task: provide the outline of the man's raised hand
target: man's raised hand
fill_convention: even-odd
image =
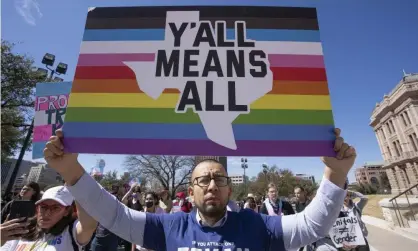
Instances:
[[[325,177],[338,186],[343,187],[345,183],[347,175],[350,170],[354,164],[356,157],[356,152],[354,148],[348,144],[344,142],[344,140],[341,136],[341,130],[336,127],[335,132],[336,138],[334,146],[334,150],[336,153],[336,157],[322,157],[322,161],[326,166]]]

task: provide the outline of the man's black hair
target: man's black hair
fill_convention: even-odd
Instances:
[[[193,173],[195,169],[199,164],[204,163],[213,163],[221,165],[225,170],[227,174],[228,173],[226,168],[225,167],[222,163],[215,159],[209,158],[206,159],[204,159],[195,164],[194,168],[193,166],[192,175],[190,176],[193,176]]]

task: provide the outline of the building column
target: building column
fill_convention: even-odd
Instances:
[[[407,178],[403,169],[404,168],[398,167],[400,166],[395,166],[395,173],[398,179],[400,192],[402,192],[408,188],[409,188],[409,185],[407,181]]]
[[[407,152],[411,151],[409,148],[407,139],[406,138],[404,132],[403,134],[404,129],[400,122],[400,118],[399,115],[395,115],[397,116],[393,116],[393,120],[396,132],[396,133],[398,136],[401,146],[401,151],[402,149],[401,156],[403,152]]]
[[[417,136],[418,136],[418,105],[411,104],[406,110],[411,120],[412,126]]]
[[[386,156],[386,151],[383,146],[384,142],[380,133],[381,132],[380,129],[376,129],[378,130],[375,130],[375,133],[379,147],[381,151],[382,158],[386,161],[389,158],[387,157]]]
[[[394,168],[389,168],[385,170],[388,177],[390,185],[391,185],[391,193],[396,195],[397,194],[400,192],[399,182]]]
[[[414,163],[406,163],[406,169],[405,167],[406,174],[408,177],[410,182],[409,187],[418,183],[418,172]],[[418,188],[416,188],[411,191],[414,194],[418,194]]]

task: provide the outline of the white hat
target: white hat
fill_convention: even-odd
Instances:
[[[57,202],[63,206],[71,206],[74,200],[73,196],[71,194],[65,186],[58,186],[49,189],[45,191],[42,197],[39,201],[35,203],[38,204],[46,200],[53,200]]]
[[[251,193],[250,193],[246,196],[249,197],[254,198],[254,195]]]

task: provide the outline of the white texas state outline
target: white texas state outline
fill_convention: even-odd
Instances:
[[[195,79],[202,105],[205,104],[206,81],[212,80],[214,84],[214,104],[228,104],[228,81],[232,80],[236,81],[236,104],[241,105],[249,105],[272,90],[273,78],[268,58],[263,59],[267,67],[267,75],[263,78],[254,78],[249,73],[250,67],[248,56],[251,51],[257,49],[257,41],[255,41],[255,47],[248,47],[242,48],[236,47],[216,48],[222,66],[226,60],[226,50],[244,50],[245,60],[246,60],[245,67],[246,78],[240,78],[235,77],[231,78],[225,77],[220,78],[214,73],[210,73],[208,77],[204,78],[193,78],[180,76],[176,77],[155,77],[156,59],[154,63],[146,62],[124,61],[123,63],[129,67],[134,71],[139,88],[146,94],[156,100],[166,88],[173,88],[178,89],[181,93],[176,108],[176,110],[187,81]],[[169,56],[172,50],[177,49],[181,50],[180,54],[187,49],[197,49],[192,46],[199,26],[199,11],[168,11],[166,16],[165,39],[158,47],[166,51]],[[214,142],[230,149],[236,150],[237,148],[233,130],[232,123],[240,114],[249,113],[250,107],[247,112],[225,111],[195,111],[198,115],[200,119],[208,138]],[[181,38],[181,47],[174,47],[174,37],[168,23],[175,23],[176,27],[180,27],[182,23],[191,23],[193,22],[197,24],[193,29],[188,25]],[[199,72],[201,72],[207,57],[208,51],[214,48],[209,46],[208,43],[202,43],[199,49],[199,56],[194,56],[194,59],[198,61]],[[183,73],[183,65],[184,59],[180,55],[179,73]]]

